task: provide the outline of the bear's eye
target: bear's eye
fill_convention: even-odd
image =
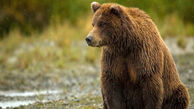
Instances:
[[[94,23],[92,23],[93,28],[94,27]]]
[[[100,27],[104,26],[105,23],[103,22],[99,22],[98,25]]]

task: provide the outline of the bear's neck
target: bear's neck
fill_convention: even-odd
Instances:
[[[123,40],[118,43],[113,44],[111,45],[105,46],[103,47],[103,51],[107,53],[107,51],[110,55],[115,56],[122,56],[124,57],[132,55],[133,56],[134,54],[132,53],[136,53],[135,55],[140,52],[143,48],[145,48],[146,45],[142,42],[144,41],[139,41],[136,39],[125,39]]]
[[[107,52],[106,53],[108,52],[110,55],[115,56],[124,56],[124,57],[130,53],[130,48],[125,46],[126,47],[118,46],[119,45],[115,46],[117,45],[113,45],[111,46],[107,46],[103,47],[103,52]]]

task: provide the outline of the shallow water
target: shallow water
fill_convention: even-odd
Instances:
[[[4,108],[13,107],[17,107],[23,105],[25,106],[26,105],[32,104],[38,101],[42,102],[46,102],[59,99],[60,98],[59,94],[63,93],[62,92],[61,90],[44,90],[40,91],[30,91],[26,92],[10,91],[0,91],[0,107]]]
[[[23,106],[35,103],[37,101],[33,100],[35,101],[28,100],[26,101],[10,101],[4,102],[0,102],[0,107],[4,109],[5,108],[9,108],[7,107],[11,108],[16,107],[23,105]]]
[[[24,92],[10,91],[0,91],[0,96],[11,97],[19,97],[17,96],[24,97],[35,96],[42,95],[51,94],[55,94],[62,93],[62,91],[56,90],[45,90],[41,91],[33,91],[29,92],[28,90],[28,92]]]

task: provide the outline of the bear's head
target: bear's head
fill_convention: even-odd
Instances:
[[[85,40],[86,40],[87,44],[90,46],[96,47],[109,46],[116,44],[118,42],[122,42],[119,40],[123,40],[123,37],[126,36],[124,31],[128,28],[126,24],[125,23],[128,23],[125,21],[122,21],[127,19],[127,14],[124,10],[125,8],[117,4],[107,3],[109,4],[102,4],[102,5],[96,2],[92,2],[91,5],[92,10],[94,14],[93,17],[92,24],[93,28],[89,33]],[[122,22],[126,22],[124,23]]]

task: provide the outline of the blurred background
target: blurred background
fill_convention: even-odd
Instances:
[[[0,82],[0,107],[5,108],[9,107],[33,109],[36,108],[53,108],[81,109],[100,108],[102,107],[99,81],[100,63],[101,49],[88,47],[85,42],[85,38],[91,28],[92,14],[90,7],[92,0],[0,0]],[[113,2],[129,7],[137,7],[143,10],[150,15],[152,19],[156,24],[162,36],[170,50],[176,62],[181,80],[186,84],[189,89],[191,100],[191,109],[194,104],[194,13],[193,0],[112,0],[95,0],[100,3]]]

